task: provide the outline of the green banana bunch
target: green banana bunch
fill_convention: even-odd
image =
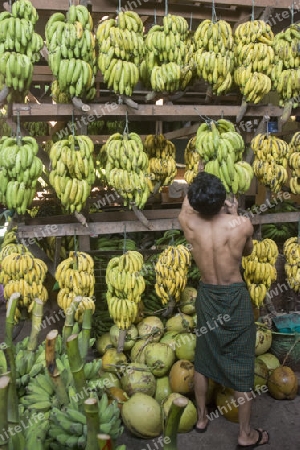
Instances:
[[[288,164],[291,170],[290,185],[291,192],[297,195],[300,193],[300,137],[300,132],[296,132],[293,136],[290,143],[290,153],[288,161]]]
[[[96,34],[99,52],[98,57],[98,66],[103,75],[104,82],[116,93],[121,94],[131,95],[135,86],[139,80],[139,66],[143,58],[144,49],[143,40],[143,22],[137,13],[133,11],[119,11],[117,19],[107,19],[99,24]]]
[[[234,81],[238,86],[246,102],[259,103],[263,98],[271,89],[271,73],[275,55],[273,49],[274,39],[274,35],[269,24],[261,20],[254,20],[238,25],[234,33],[234,48],[235,60]]]
[[[170,141],[165,138],[162,134],[157,135],[147,135],[144,142],[144,150],[148,156],[149,160],[149,169],[152,179],[153,183],[160,183],[159,192],[164,187],[162,186],[167,186],[172,183],[177,173],[176,162],[176,148],[174,144]]]
[[[233,79],[234,59],[233,45],[234,43],[232,31],[230,24],[224,20],[219,20],[215,22],[207,19],[201,22],[195,32],[194,37],[195,47],[196,51],[195,56],[195,61],[197,69],[197,75],[212,85],[212,89],[215,94],[219,95],[229,90],[232,84]]]
[[[205,163],[205,172],[210,173],[220,178],[226,189],[227,193],[237,194],[246,192],[249,188],[254,175],[251,165],[246,162],[241,160],[245,147],[243,139],[239,133],[235,131],[235,126],[229,121],[222,118],[215,122],[214,121],[206,122],[200,125],[197,131],[195,147],[200,156],[201,160]]]
[[[271,189],[275,193],[279,192],[284,184],[288,180],[287,168],[289,157],[291,151],[289,145],[281,139],[275,136],[269,134],[259,133],[252,139],[250,144],[255,156],[253,166],[254,173],[260,182]]]
[[[191,183],[198,172],[198,169],[201,158],[199,153],[197,152],[196,147],[196,136],[190,138],[186,147],[184,151],[184,158],[185,168],[184,177],[185,181],[189,184],[191,184]]]
[[[24,433],[25,443],[24,450],[37,449],[41,449],[45,448],[44,445],[49,428],[49,413],[43,413],[42,420],[39,420],[39,416],[35,414],[30,411],[26,410],[21,417],[21,422],[25,425]],[[22,448],[18,447],[20,450]]]
[[[115,133],[110,136],[102,150],[106,152],[106,156],[105,173],[108,184],[114,188],[123,199],[125,205],[131,208],[132,203],[142,210],[153,188],[149,173],[149,163],[147,155],[143,148],[143,144],[141,138],[135,133],[132,132],[128,134]]]
[[[187,21],[183,17],[169,14],[164,16],[162,25],[154,25],[148,32],[145,39],[145,57],[140,66],[140,73],[141,79],[146,86],[157,92],[165,91],[170,92],[175,92],[179,90],[184,90],[192,80],[195,74],[194,59],[194,44],[191,38]]]
[[[92,122],[91,121],[88,125],[87,130],[88,135],[100,135],[105,125],[105,121],[103,120],[97,120]]]
[[[91,139],[87,136],[76,136],[70,135],[68,139],[60,140],[53,144],[50,151],[50,158],[52,169],[49,176],[50,182],[65,209],[71,212],[77,211],[81,211],[85,204],[90,194],[92,186],[95,180],[93,155],[94,145]]]
[[[49,134],[49,130],[48,123],[44,122],[24,122],[23,126],[29,133],[29,135],[34,137],[39,136],[45,136]]]
[[[59,407],[60,406],[57,399],[55,395],[55,386],[52,381],[50,377],[47,373],[43,374],[39,373],[35,378],[31,379],[26,389],[26,394],[20,398],[20,403],[28,410],[34,410],[38,412],[49,412],[54,406]]]
[[[71,97],[69,93],[61,90],[59,85],[58,80],[54,80],[51,84],[51,95],[53,99],[56,103],[66,103],[66,104],[71,102]]]
[[[38,145],[35,139],[29,136],[23,137],[19,139],[12,137],[3,136],[0,140],[0,196],[8,209],[15,209],[20,214],[24,214],[31,204],[36,192],[37,181],[41,174],[43,169],[43,165],[40,159],[36,156],[38,149]]]
[[[54,13],[47,22],[45,30],[46,43],[49,53],[49,65],[53,73],[57,78],[58,86],[55,84],[52,92],[59,102],[67,102],[68,96],[73,97],[75,96],[91,100],[95,97],[96,90],[94,86],[95,79],[94,77],[97,71],[95,45],[95,38],[93,32],[93,22],[90,14],[87,8],[82,5],[71,5],[66,16],[60,12]],[[66,94],[62,97],[60,94]]]
[[[299,79],[300,75],[300,58],[299,54],[300,36],[300,25],[296,23],[291,25],[283,31],[275,35],[274,42],[274,52],[275,56],[274,60],[274,64],[272,68],[271,77],[273,84],[279,95],[279,105],[284,106],[288,101],[292,99],[292,108],[298,107],[299,103],[298,99],[300,91]]]

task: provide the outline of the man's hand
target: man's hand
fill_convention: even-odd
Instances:
[[[231,201],[227,200],[226,199],[224,204],[226,209],[226,213],[234,215],[238,215],[238,202],[236,198],[235,197],[232,203]]]

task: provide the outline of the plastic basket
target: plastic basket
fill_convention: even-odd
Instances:
[[[272,342],[270,352],[278,358],[280,362],[290,367],[294,370],[300,369],[300,333],[281,333],[272,331]]]

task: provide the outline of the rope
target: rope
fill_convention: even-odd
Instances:
[[[165,0],[165,16],[169,15],[168,14],[168,0]]]
[[[192,26],[193,18],[193,14],[191,11],[190,19],[190,23],[189,28],[191,32],[192,30]]]
[[[292,2],[291,11],[291,24],[294,24],[294,1]]]
[[[251,21],[254,21],[254,6],[255,0],[252,0],[252,8],[251,17]]]
[[[126,241],[127,237],[126,228],[126,224],[124,224],[123,240],[123,254],[127,253],[126,252]]]
[[[123,135],[126,134],[126,135],[129,134],[129,129],[128,124],[129,126],[128,116],[128,112],[126,111],[125,127],[124,128]]]
[[[217,16],[215,6],[215,2],[216,1],[212,0],[212,23],[215,23],[217,20]]]
[[[20,121],[20,111],[17,111],[17,126],[16,133],[17,145],[20,146],[21,144],[21,136],[22,138],[21,134]]]
[[[121,4],[121,0],[119,0],[118,12],[121,12],[122,9]]]

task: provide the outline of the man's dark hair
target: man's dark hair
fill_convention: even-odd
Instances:
[[[205,216],[212,216],[217,214],[221,209],[226,199],[226,190],[223,184],[220,179],[216,176],[205,172],[199,172],[189,187],[188,192],[188,199],[190,204],[200,215]]]

